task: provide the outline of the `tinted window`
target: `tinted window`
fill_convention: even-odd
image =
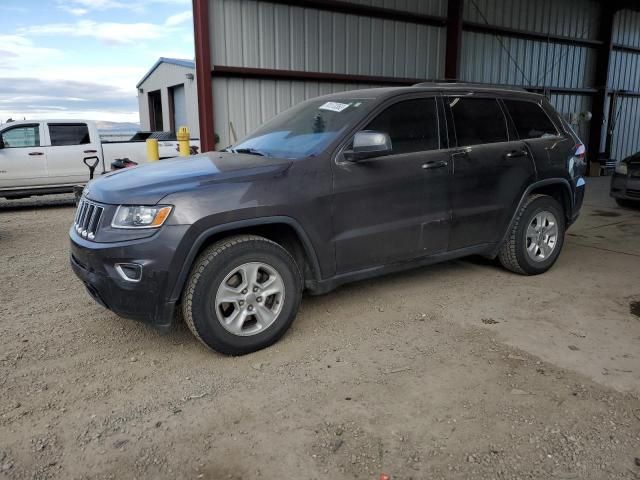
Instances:
[[[439,149],[439,142],[437,112],[435,98],[402,101],[389,107],[374,119],[365,129],[388,133],[391,139],[394,154],[399,154]]]
[[[89,130],[86,124],[49,124],[49,130],[52,146],[58,146],[79,145],[91,143],[90,142]]]
[[[512,100],[503,100],[512,119],[518,134],[521,139],[539,138],[546,135],[557,135],[557,130],[547,115],[539,105],[533,102]]]
[[[28,126],[13,127],[2,132],[2,138],[6,148],[27,147],[35,147],[40,145],[39,133],[39,129],[38,125],[30,125]]]
[[[453,117],[458,146],[466,146],[507,141],[508,137],[505,117],[496,99],[454,97],[448,100]]]

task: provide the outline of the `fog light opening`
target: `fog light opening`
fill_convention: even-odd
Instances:
[[[142,266],[138,264],[130,263],[119,263],[115,264],[115,268],[119,275],[125,280],[131,282],[140,282],[142,275]]]

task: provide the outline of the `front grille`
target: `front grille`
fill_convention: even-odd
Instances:
[[[627,197],[640,198],[640,190],[636,189],[628,189],[627,187],[626,192]]]
[[[85,199],[82,199],[79,203],[74,222],[74,227],[77,233],[84,238],[94,241],[104,209],[103,207],[96,204]]]

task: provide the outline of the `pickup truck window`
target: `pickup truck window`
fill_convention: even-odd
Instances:
[[[81,145],[90,143],[90,138],[88,126],[85,124],[80,123],[78,124],[49,124],[49,131],[51,143],[52,146],[60,146]]]
[[[37,125],[23,125],[9,128],[4,130],[1,135],[5,146],[5,148],[35,147],[40,146],[39,130],[39,126]]]
[[[240,153],[249,153],[273,157],[293,159],[300,159],[317,154],[326,148],[341,133],[364,115],[372,99],[338,97],[330,102],[326,99],[307,101],[281,113],[228,150]]]
[[[392,142],[393,154],[400,154],[432,150],[440,148],[439,143],[437,110],[435,98],[423,98],[403,101],[390,106],[369,123],[365,130],[370,130],[384,132],[390,136]]]

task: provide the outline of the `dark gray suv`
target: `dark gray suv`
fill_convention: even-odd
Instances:
[[[566,229],[577,217],[584,197],[584,145],[544,97],[526,92],[459,84],[421,84],[413,87],[358,90],[308,100],[282,113],[227,150],[118,171],[91,182],[85,189],[71,231],[71,265],[95,301],[122,316],[145,321],[163,329],[170,327],[179,308],[193,334],[210,348],[228,354],[244,354],[271,345],[288,329],[296,315],[304,289],[313,294],[325,293],[344,283],[473,254],[496,257],[511,271],[527,275],[543,273],[553,265],[561,250]]]

